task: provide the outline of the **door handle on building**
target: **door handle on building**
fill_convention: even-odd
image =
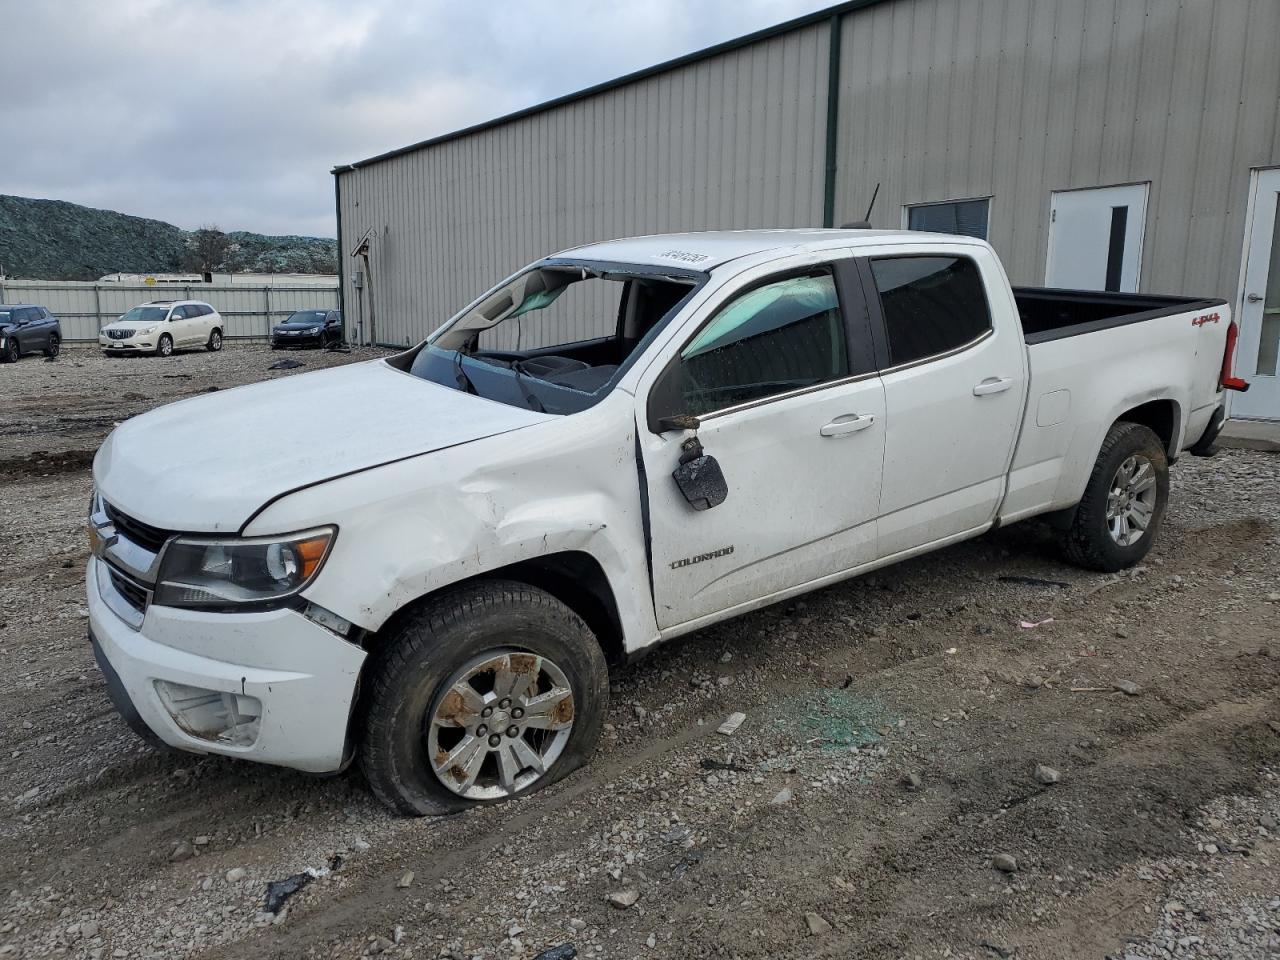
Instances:
[[[1002,392],[1009,389],[1013,382],[1012,378],[988,378],[974,386],[972,393],[976,396],[982,396]]]
[[[1247,294],[1246,300],[1250,303],[1254,303],[1259,302],[1263,300],[1262,296],[1255,293]]]
[[[820,428],[820,434],[825,437],[836,437],[845,436],[865,429],[873,425],[875,418],[871,415],[863,415],[851,414],[838,417]]]

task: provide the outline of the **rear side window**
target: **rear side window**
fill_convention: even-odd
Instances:
[[[981,277],[975,262],[965,257],[937,256],[874,259],[870,263],[879,297],[888,339],[890,365],[895,366],[944,353],[971,341],[991,328],[990,314]]]
[[[751,289],[722,308],[681,351],[677,366],[668,375],[677,375],[684,413],[698,415],[845,377],[849,372],[846,333],[833,278],[828,272],[779,280]]]

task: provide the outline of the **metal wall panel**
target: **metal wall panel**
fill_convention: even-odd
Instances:
[[[224,317],[224,336],[228,339],[266,339],[272,325],[281,321],[296,309],[337,309],[337,288],[316,285],[296,286],[224,286],[208,285],[156,286],[95,283],[4,281],[0,283],[0,303],[32,303],[46,306],[59,320],[65,342],[87,341],[96,342],[99,330],[135,305],[158,299],[195,299],[209,303]]]
[[[1280,164],[1280,58],[1280,2],[1261,0],[888,0],[842,9],[835,223],[862,218],[878,183],[873,224],[898,228],[905,204],[990,196],[989,236],[1016,283],[1043,283],[1052,191],[1150,181],[1141,289],[1156,292],[1235,296],[1250,168]],[[338,173],[345,301],[349,324],[367,323],[375,306],[381,342],[413,343],[505,274],[557,248],[619,236],[690,229],[817,225],[822,216],[829,25],[820,20],[463,135]],[[370,271],[361,290],[352,282],[362,263],[346,255],[369,227],[375,231]],[[603,304],[569,334],[586,338],[607,332],[615,319]]]
[[[829,27],[824,23],[808,26],[484,130],[338,174],[345,305],[349,324],[363,323],[367,337],[372,302],[379,342],[414,343],[498,280],[531,260],[566,247],[622,236],[681,230],[821,225]],[[362,262],[347,255],[371,226],[375,234],[363,291],[352,282]],[[603,308],[572,333],[583,338],[609,333],[616,319]]]
[[[905,204],[991,195],[989,236],[1016,283],[1039,284],[1045,279],[1050,193],[1057,190],[1151,181],[1140,288],[1149,292],[1236,296],[1250,168],[1280,164],[1280,62],[1280,3],[1268,0],[893,0],[845,14],[843,25],[836,221],[860,218],[877,183],[881,183],[873,224],[897,228]]]

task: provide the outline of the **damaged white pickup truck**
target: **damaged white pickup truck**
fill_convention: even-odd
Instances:
[[[499,800],[547,785],[585,761],[597,742],[608,692],[607,665],[710,623],[1037,515],[1060,528],[1067,558],[1099,571],[1137,563],[1157,535],[1168,496],[1168,463],[1184,451],[1207,453],[1223,421],[1223,389],[1245,386],[1230,374],[1232,324],[1224,301],[1012,288],[993,250],[980,240],[908,232],[811,230],[690,234],[622,240],[573,249],[538,262],[484,294],[418,346],[394,357],[188,399],[132,419],[115,430],[95,457],[87,584],[92,644],[118,709],[141,735],[177,747],[327,773],[357,757],[377,797],[401,811],[426,815]]]

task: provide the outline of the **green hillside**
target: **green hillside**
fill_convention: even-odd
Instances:
[[[0,195],[0,273],[11,277],[56,280],[93,280],[110,273],[159,273],[192,269],[190,242],[193,234],[168,223],[60,201]],[[328,274],[336,272],[336,240],[297,236],[267,236],[237,230],[226,235],[231,245],[218,271],[313,273]]]

